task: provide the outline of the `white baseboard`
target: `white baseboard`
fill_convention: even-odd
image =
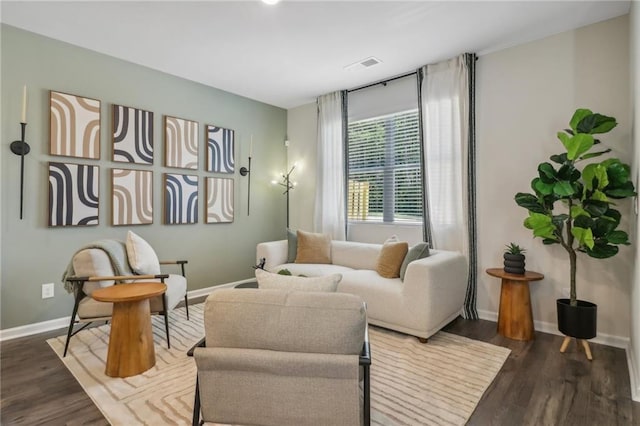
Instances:
[[[0,341],[3,341],[31,335],[49,331],[69,327],[70,316],[55,319],[11,328],[2,330],[0,330]]]
[[[69,326],[70,316],[59,318],[31,324],[0,330],[0,342],[4,341],[50,331],[63,328],[65,329]],[[206,296],[215,290],[223,288],[230,288],[243,283],[255,281],[254,277],[248,279],[242,280],[215,286],[198,289],[187,292],[187,298],[190,300],[204,296]]]
[[[627,350],[627,358],[628,356],[628,348],[631,340],[627,337],[611,335],[602,333],[598,333],[596,337],[590,340],[590,342],[606,345]],[[556,323],[552,323],[534,320],[534,327],[536,331],[562,336],[562,334],[558,331]],[[496,312],[482,310],[478,310],[479,318],[485,320],[497,322],[498,316]]]
[[[631,396],[634,401],[640,402],[640,378],[638,375],[639,372],[636,367],[637,365],[635,361],[636,358],[632,349],[630,343],[626,350],[627,354],[627,358],[629,374],[630,378]]]

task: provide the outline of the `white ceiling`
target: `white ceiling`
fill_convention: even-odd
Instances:
[[[267,103],[289,109],[312,101],[318,96],[336,90],[352,88],[410,71],[422,65],[453,57],[463,52],[486,53],[629,13],[630,1],[385,1],[326,1],[284,0],[273,7],[254,0],[187,2],[174,1],[138,2],[131,1],[109,2],[92,1],[72,2],[1,2],[0,19],[4,23]],[[371,68],[359,70],[344,70],[345,66],[371,56],[381,59],[382,63]]]

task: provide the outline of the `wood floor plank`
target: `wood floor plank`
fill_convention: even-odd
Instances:
[[[498,335],[496,323],[482,320],[470,321],[459,318],[445,327],[445,331],[509,348],[512,352],[494,381],[485,393],[469,421],[468,425],[578,425],[627,425],[640,424],[640,404],[631,400],[629,379],[625,350],[591,343],[594,360],[588,362],[582,349],[572,342],[564,355],[559,352],[563,337],[537,332],[532,342],[515,341]],[[108,425],[100,412],[45,341],[49,338],[64,334],[65,329],[0,343],[0,425]]]

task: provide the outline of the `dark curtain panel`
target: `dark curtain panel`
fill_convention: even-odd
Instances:
[[[468,217],[469,251],[469,270],[468,283],[464,307],[464,318],[476,320],[478,316],[476,304],[477,300],[477,240],[476,217],[476,145],[475,122],[475,67],[477,55],[473,53],[464,53],[465,63],[468,68],[469,90],[469,119],[468,162],[468,206],[469,210]]]

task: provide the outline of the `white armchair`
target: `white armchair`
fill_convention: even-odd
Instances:
[[[158,281],[165,283],[167,287],[165,294],[150,299],[150,309],[152,314],[160,314],[164,316],[168,347],[170,347],[168,312],[184,299],[187,317],[189,319],[185,268],[186,260],[158,262],[156,256],[157,267],[155,272],[159,272],[160,264],[180,266],[181,274],[166,274],[160,273],[136,274],[129,265],[128,261],[127,248],[124,242],[113,240],[104,240],[99,242],[91,244],[75,253],[63,277],[65,287],[74,297],[74,304],[67,335],[63,357],[66,355],[71,337],[95,321],[108,321],[112,315],[113,304],[96,300],[91,297],[92,292],[98,288],[142,280],[151,282]],[[74,326],[79,323],[85,324],[74,331]]]

